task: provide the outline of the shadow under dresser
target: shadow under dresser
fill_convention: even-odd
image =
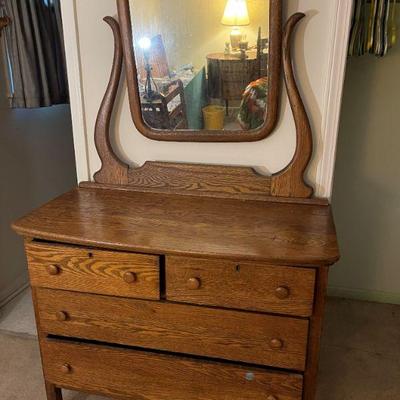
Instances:
[[[60,387],[101,394],[117,399],[168,400],[310,400],[314,395],[328,267],[338,259],[336,235],[329,205],[228,199],[80,187],[54,200],[16,222],[14,228],[25,240],[48,400],[62,399]]]

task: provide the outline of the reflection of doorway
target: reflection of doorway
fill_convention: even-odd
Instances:
[[[12,230],[10,226],[11,222],[40,204],[64,192],[76,184],[76,178],[70,106],[66,103],[50,107],[34,108],[11,108],[6,81],[6,66],[4,62],[4,42],[0,49],[0,183],[0,308],[27,285],[27,275],[26,264],[22,242]],[[6,32],[3,29],[3,39]]]

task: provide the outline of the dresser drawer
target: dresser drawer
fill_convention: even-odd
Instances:
[[[313,313],[313,304],[315,280],[315,269],[263,265],[250,263],[239,263],[223,260],[211,260],[171,256],[166,258],[166,293],[167,299],[173,301],[226,307],[307,317]]]
[[[120,398],[150,400],[254,400],[302,400],[302,375],[274,372],[257,368],[248,368],[224,363],[210,362],[135,350],[86,344],[71,343],[46,339],[41,341],[42,356],[45,379],[55,385],[72,389],[102,394],[112,397]]]
[[[106,251],[69,246],[30,242],[26,246],[31,285],[33,286],[95,293],[145,299],[160,299],[159,269],[159,258],[155,256],[120,252]]]
[[[135,300],[46,289],[36,289],[36,294],[38,315],[42,331],[51,334],[147,348],[151,349],[190,354],[303,371],[305,366],[308,331],[308,321],[299,319],[236,311],[212,309],[171,303]]]

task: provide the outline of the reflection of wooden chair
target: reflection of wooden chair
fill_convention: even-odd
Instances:
[[[141,103],[143,119],[151,128],[158,129],[166,129],[170,130],[183,129],[188,129],[188,122],[187,118],[183,84],[181,80],[178,80],[170,83],[167,87],[166,93],[161,94],[157,99],[149,101],[142,96]]]

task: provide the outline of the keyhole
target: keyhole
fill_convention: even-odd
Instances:
[[[245,376],[246,380],[249,381],[253,381],[255,376],[254,377],[254,373],[251,372],[247,372]]]
[[[92,258],[93,257],[93,253],[89,252],[88,255],[89,258]]]
[[[241,267],[240,267],[239,263],[237,266],[236,264],[236,272],[240,272]]]

